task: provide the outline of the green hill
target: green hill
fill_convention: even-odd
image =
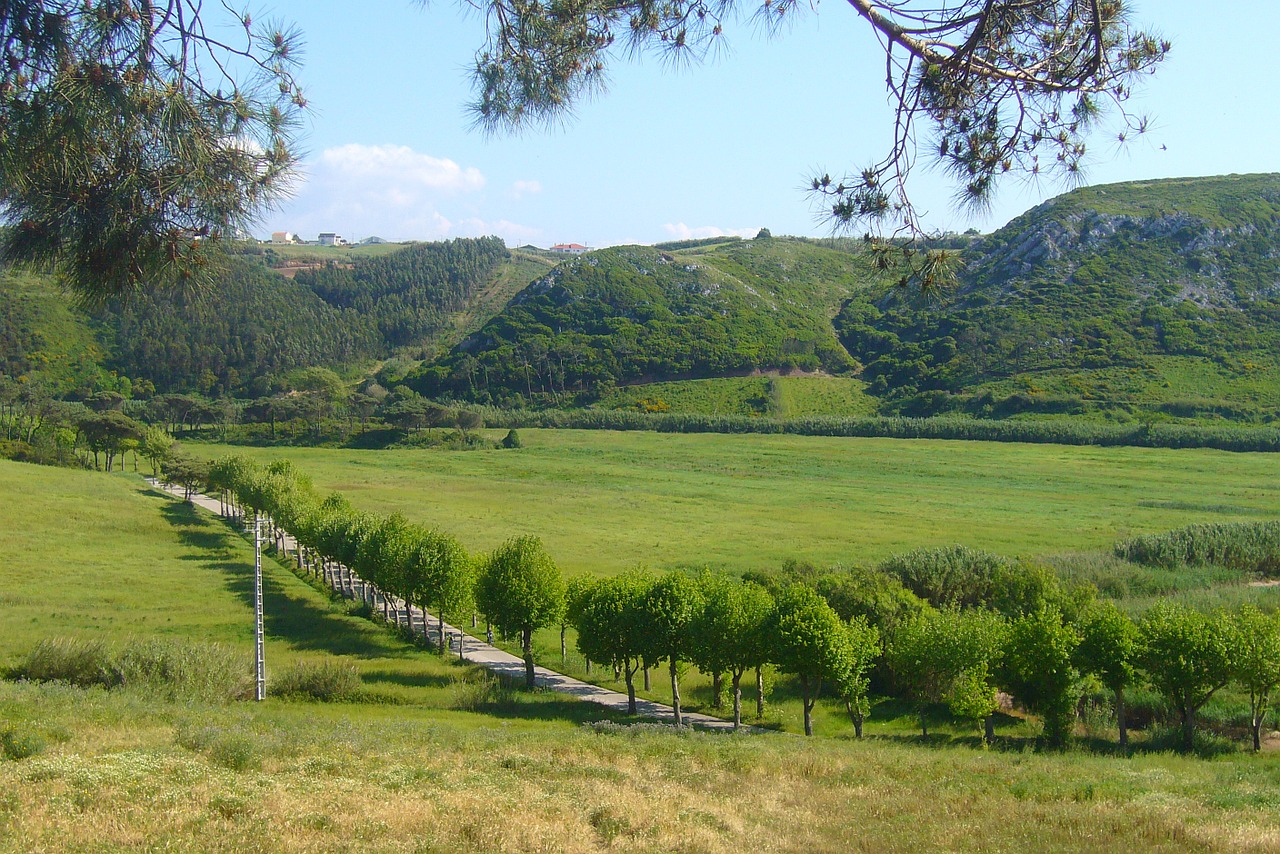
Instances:
[[[1018,412],[1170,416],[1218,416],[1249,420],[1271,419],[1280,400],[1280,175],[1251,175],[1125,183],[1076,190],[1036,207],[967,250],[956,291],[938,304],[926,304],[890,287],[866,292],[848,301],[834,322],[843,344],[866,367],[862,377],[888,410],[917,415],[959,410],[986,416],[1007,416]]]
[[[1249,423],[1272,421],[1280,407],[1280,174],[1135,182],[1079,189],[1043,203],[987,237],[950,241],[963,249],[955,288],[933,303],[873,272],[857,241],[786,238],[721,238],[606,249],[562,261],[544,252],[506,249],[497,237],[350,249],[245,245],[207,295],[148,294],[91,314],[76,308],[48,279],[31,275],[0,275],[0,374],[43,378],[58,391],[128,390],[121,377],[149,381],[160,391],[247,396],[278,392],[280,376],[300,367],[321,366],[351,372],[399,355],[383,385],[406,383],[421,394],[503,405],[595,406],[742,415],[879,414],[1132,419],[1228,419]]]
[[[102,365],[105,355],[102,345],[84,314],[75,310],[66,294],[47,277],[0,271],[0,352],[0,375],[40,377],[54,393],[63,393],[80,388],[100,387],[109,391],[112,378]]]
[[[283,256],[253,244],[239,248],[205,292],[150,292],[91,311],[77,307],[49,276],[0,272],[0,294],[6,308],[0,319],[0,373],[13,377],[43,377],[57,392],[121,390],[119,376],[148,381],[160,392],[196,392],[245,396],[266,393],[275,378],[293,369],[314,366],[349,369],[402,352],[419,357],[445,350],[502,308],[513,295],[552,265],[527,253],[509,253],[497,238],[378,247],[376,252],[323,255],[321,247],[280,247],[312,251],[314,255],[288,254],[289,259],[313,264],[305,268],[268,267]]]
[[[740,375],[762,370],[843,372],[857,367],[835,337],[830,321],[844,301],[867,286],[870,270],[859,254],[808,240],[783,238],[730,242],[669,252],[656,247],[627,246],[598,251],[563,263],[525,289],[498,314],[443,359],[410,375],[406,380],[419,392],[503,403],[519,399],[563,402],[583,393],[590,399],[620,385],[653,381]]]

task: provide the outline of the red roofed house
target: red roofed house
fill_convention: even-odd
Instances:
[[[558,253],[569,254],[581,254],[589,251],[589,247],[575,243],[569,244],[558,244],[551,247],[549,251]]]

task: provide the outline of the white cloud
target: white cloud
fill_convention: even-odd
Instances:
[[[415,151],[407,146],[347,144],[324,150],[311,162],[304,165],[294,198],[261,224],[261,231],[290,230],[312,240],[320,231],[336,231],[352,241],[376,234],[387,239],[434,240],[499,232],[496,225],[488,227],[476,214],[484,199],[485,177],[480,169]],[[517,234],[521,226],[502,222],[508,233]]]
[[[539,194],[543,189],[541,183],[536,180],[516,180],[512,186],[511,191],[514,198],[519,199],[527,195]]]
[[[461,192],[477,190],[484,186],[485,178],[475,167],[464,168],[452,160],[437,158],[414,151],[410,147],[392,145],[372,146],[348,144],[326,150],[320,155],[319,171],[331,173],[345,182],[376,186],[394,184],[399,198],[407,198],[416,190],[423,188]]]
[[[759,231],[759,227],[753,227],[734,229],[725,229],[715,226],[690,227],[682,223],[665,223],[662,228],[674,239],[678,240],[699,239],[726,236],[737,236],[745,238],[753,238]]]

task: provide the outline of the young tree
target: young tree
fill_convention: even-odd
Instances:
[[[1190,752],[1194,746],[1195,715],[1211,697],[1231,679],[1231,626],[1223,617],[1205,615],[1186,606],[1167,602],[1160,602],[1151,608],[1140,621],[1137,663],[1146,673],[1153,686],[1166,697],[1178,712],[1181,720],[1183,749]]]
[[[577,648],[589,660],[614,667],[623,673],[628,697],[628,714],[635,715],[637,711],[634,677],[643,665],[644,652],[652,644],[645,635],[643,622],[640,618],[646,594],[653,583],[653,578],[641,570],[632,570],[613,577],[600,579],[585,586],[569,602],[568,615],[577,632]]]
[[[658,579],[647,591],[642,606],[645,621],[646,635],[653,644],[652,659],[668,661],[675,726],[679,727],[683,725],[678,679],[678,666],[681,661],[688,658],[691,650],[691,627],[704,604],[698,584],[687,574],[680,572],[670,572]]]
[[[444,624],[445,614],[460,615],[471,608],[475,590],[474,564],[460,543],[450,535],[434,531],[426,531],[420,538],[409,560],[415,600],[423,609],[430,608],[437,610],[439,635],[439,649],[442,656],[446,650]]]
[[[412,617],[409,611],[409,596],[413,592],[407,589],[407,566],[415,559],[417,550],[426,533],[418,526],[413,525],[401,514],[395,513],[376,522],[367,535],[362,538],[357,547],[354,565],[350,564],[362,578],[376,585],[387,594],[405,599],[406,623],[412,629]]]
[[[588,577],[579,576],[572,579],[566,584],[565,593],[565,606],[562,610],[560,620],[560,642],[562,665],[567,663],[567,630],[569,626],[576,626],[585,607],[592,582]]]
[[[1124,690],[1135,681],[1134,659],[1137,653],[1138,626],[1112,602],[1099,602],[1086,612],[1078,625],[1082,639],[1076,651],[1076,662],[1083,671],[1094,675],[1114,693],[1120,745],[1127,748],[1128,742]]]
[[[151,464],[153,476],[158,476],[161,462],[172,453],[176,443],[170,435],[161,427],[152,426],[146,428],[140,447],[141,455]]]
[[[945,702],[954,716],[978,722],[988,720],[988,738],[990,734],[990,715],[996,710],[995,689],[990,680],[992,672],[999,663],[1007,626],[998,615],[981,610],[959,611],[947,609],[926,611],[898,626],[889,649],[889,662],[896,679],[916,701],[923,735],[927,737],[928,712],[931,705]]]
[[[805,735],[813,736],[812,713],[825,680],[840,684],[846,677],[852,664],[849,633],[837,614],[813,589],[803,584],[793,584],[780,594],[767,628],[772,660],[782,671],[795,674],[801,683]]]
[[[1264,614],[1256,606],[1248,604],[1232,617],[1234,628],[1233,668],[1235,681],[1247,690],[1250,696],[1252,745],[1255,752],[1261,749],[1261,726],[1268,710],[1271,693],[1280,683],[1280,617],[1276,614]]]
[[[1073,665],[1073,657],[1080,642],[1080,636],[1074,628],[1064,623],[1061,612],[1054,606],[1048,605],[1033,613],[1018,617],[1010,625],[999,672],[1001,681],[1030,710],[1042,716],[1047,740],[1052,747],[1063,747],[1069,735],[1080,687],[1079,673]]]
[[[741,727],[741,678],[749,669],[763,665],[769,658],[767,627],[774,605],[773,597],[763,588],[756,584],[708,574],[701,579],[704,606],[690,628],[692,642],[690,655],[694,663],[705,672],[727,672],[730,676],[733,699],[733,720],[735,730]]]
[[[846,626],[849,636],[850,664],[840,684],[840,692],[855,729],[855,736],[860,739],[863,735],[863,729],[866,718],[869,714],[869,672],[873,663],[881,655],[880,632],[861,617],[856,617]]]
[[[491,622],[505,633],[519,632],[525,661],[526,685],[530,689],[535,686],[532,634],[538,629],[556,622],[563,607],[563,585],[559,569],[536,536],[521,536],[510,539],[489,555],[480,572],[476,588],[476,600],[480,610]]]

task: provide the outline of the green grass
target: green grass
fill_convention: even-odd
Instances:
[[[1235,756],[1213,762],[1160,754],[1118,759],[1101,756],[1010,753],[953,746],[920,747],[876,739],[861,742],[768,737],[681,736],[653,731],[510,729],[502,719],[485,728],[463,728],[447,717],[412,708],[268,702],[223,709],[159,702],[131,694],[0,684],[0,714],[27,730],[43,732],[49,746],[41,755],[0,764],[0,850],[401,851],[917,851],[921,850],[1046,851],[1270,851],[1280,842],[1280,765],[1271,757]]]
[[[0,534],[0,551],[6,556],[5,582],[0,591],[0,668],[13,667],[42,639],[69,636],[119,645],[143,636],[181,639],[197,644],[219,643],[242,651],[250,668],[253,643],[252,591],[253,555],[251,544],[217,519],[148,488],[140,479],[0,461],[0,504],[6,507],[6,526]],[[451,715],[459,680],[478,678],[473,668],[457,666],[352,612],[346,603],[336,602],[270,558],[264,560],[264,603],[269,692],[273,673],[286,674],[297,662],[339,661],[358,670],[365,691],[376,701],[424,706]],[[553,695],[523,695],[511,713],[518,719],[551,720],[566,724],[608,716],[601,709],[589,709]]]
[[[274,672],[303,660],[357,667],[366,693],[364,701],[329,703],[279,698],[227,705],[119,689],[0,682],[0,726],[10,747],[0,762],[0,851],[67,850],[350,851],[636,851],[1061,850],[1268,851],[1280,843],[1280,765],[1273,756],[1227,755],[1212,761],[1140,752],[1127,760],[1083,752],[1039,755],[1026,750],[1033,728],[1013,718],[1004,723],[1000,748],[977,750],[975,732],[917,742],[908,708],[877,704],[870,739],[678,735],[658,729],[581,726],[606,716],[600,709],[547,694],[475,690],[472,672],[412,646],[334,602],[270,559],[266,565],[268,659]],[[67,471],[0,461],[1,544],[6,561],[0,620],[0,665],[11,663],[42,637],[75,635],[114,643],[147,636],[250,649],[249,544],[221,523],[146,489],[134,476]],[[790,687],[779,679],[769,720],[794,727]],[[837,733],[838,705],[819,707],[818,732]],[[691,676],[686,693],[696,705],[703,690]]]
[[[611,574],[639,563],[654,568],[706,565],[733,570],[776,567],[789,558],[820,564],[870,562],[907,549],[958,543],[1011,556],[1109,549],[1118,538],[1247,513],[1257,520],[1275,516],[1280,505],[1280,456],[1212,451],[757,435],[686,434],[522,429],[523,450],[473,452],[234,448],[192,444],[192,452],[211,457],[237,452],[259,460],[290,458],[324,490],[342,490],[360,508],[383,513],[402,512],[411,519],[452,532],[472,551],[488,550],[516,534],[538,534],[567,574]],[[1225,517],[1212,507],[1236,508]]]
[[[761,415],[790,418],[820,415],[870,416],[876,413],[877,400],[865,394],[865,383],[852,378],[823,376],[749,376],[639,384],[618,389],[597,404],[597,408],[719,415]]]

